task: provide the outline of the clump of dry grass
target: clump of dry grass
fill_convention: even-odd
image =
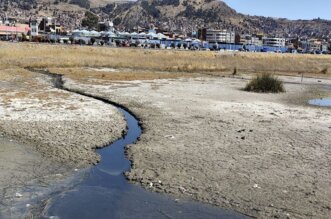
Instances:
[[[90,68],[50,68],[49,71],[53,73],[63,74],[68,78],[75,80],[78,80],[82,82],[86,82],[91,79],[95,80],[95,79],[107,81],[122,81],[143,80],[166,79],[180,78],[189,77],[194,77],[196,76],[188,73],[178,72],[159,72],[153,71],[139,70],[117,69],[114,73],[114,71],[105,72],[101,72],[96,69],[94,70]],[[98,82],[93,81],[96,83]]]
[[[244,90],[249,91],[267,93],[274,93],[285,92],[284,85],[283,87],[283,82],[273,75],[264,73],[265,74],[259,75],[258,75],[251,80],[246,86],[244,89]]]

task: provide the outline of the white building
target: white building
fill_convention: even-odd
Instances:
[[[234,44],[235,42],[235,32],[226,30],[219,30],[207,29],[206,32],[206,41],[210,42],[211,43],[225,43]]]
[[[261,45],[263,44],[259,37],[250,35],[251,34],[244,34],[246,35],[241,35],[240,40],[240,44],[247,45],[263,46]]]
[[[37,20],[33,20],[30,22],[31,34],[32,37],[40,35],[39,34],[39,30],[38,25],[39,27],[39,22]]]
[[[263,40],[263,44],[264,46],[277,47],[285,47],[286,42],[285,38],[268,37],[265,37],[261,40]]]

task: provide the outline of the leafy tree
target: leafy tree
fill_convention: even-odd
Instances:
[[[121,19],[122,18],[119,17],[115,18],[113,22],[115,26],[116,24],[116,26],[119,25],[121,23]]]
[[[90,44],[93,45],[95,45],[93,44],[97,41],[96,40],[95,38],[91,38],[90,40]]]
[[[99,18],[94,14],[88,11],[86,11],[85,16],[85,17],[82,21],[82,26],[84,27],[88,27],[90,29],[96,28],[98,24]]]

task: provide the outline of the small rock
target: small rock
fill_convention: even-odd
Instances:
[[[19,198],[23,197],[23,195],[17,192],[15,195],[15,197]]]
[[[174,139],[176,138],[172,135],[165,135],[164,137],[167,138]]]
[[[149,184],[150,189],[152,186],[153,188],[153,183],[151,181]]]
[[[74,169],[75,172],[79,171],[77,170],[79,169]]]
[[[186,190],[184,187],[180,186],[179,189],[183,194],[184,192],[185,194]]]
[[[31,205],[30,204],[26,204],[26,208],[29,208]]]
[[[258,186],[260,185],[256,184],[255,184],[254,183],[253,188],[262,188]]]

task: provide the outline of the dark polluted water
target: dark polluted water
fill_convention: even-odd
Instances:
[[[331,107],[331,98],[322,98],[318,99],[313,99],[308,101],[309,104],[312,105],[326,107]]]
[[[137,120],[130,114],[124,110],[119,108],[126,118],[128,125],[128,131],[125,137],[115,142],[108,147],[98,150],[98,152],[101,156],[101,162],[92,168],[90,174],[79,184],[70,190],[57,195],[51,199],[43,215],[44,218],[63,219],[93,219],[126,218],[247,218],[238,213],[210,206],[195,202],[187,202],[177,201],[165,195],[149,192],[138,186],[129,183],[122,173],[130,169],[130,161],[126,159],[124,151],[126,145],[134,143],[141,134],[141,130]]]

